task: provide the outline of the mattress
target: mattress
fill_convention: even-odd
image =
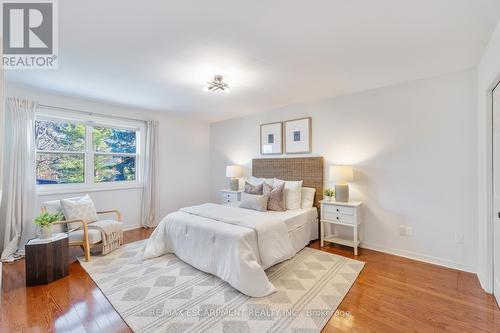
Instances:
[[[318,239],[319,235],[318,214],[318,208],[312,207],[310,208],[306,208],[294,210],[280,211],[270,211],[262,212],[262,214],[275,216],[286,224],[294,248],[297,252],[304,247],[312,240]],[[236,207],[239,207],[239,202],[234,202],[226,204]]]

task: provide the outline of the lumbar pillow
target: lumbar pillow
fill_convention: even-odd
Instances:
[[[275,186],[282,183],[285,183],[285,206],[287,210],[293,210],[301,208],[301,189],[303,181],[285,181],[274,178],[274,184]]]
[[[316,189],[307,187],[302,187],[301,190],[301,208],[309,208],[313,207],[314,203],[314,197]]]
[[[247,182],[245,182],[244,192],[249,194],[258,195],[262,195],[263,193],[263,183],[262,183],[258,185],[254,185]]]
[[[282,183],[274,187],[265,183],[263,185],[263,194],[269,196],[268,204],[267,209],[273,211],[282,211],[286,210],[285,207],[284,186],[286,184]]]
[[[96,209],[91,199],[88,195],[86,195],[78,199],[64,199],[60,200],[61,207],[66,220],[76,220],[74,219],[82,220],[87,223],[93,222],[98,219]],[[71,228],[75,228],[82,225],[79,223],[70,223],[69,226]]]
[[[241,197],[241,201],[239,207],[249,209],[260,211],[266,211],[267,209],[268,201],[269,197],[266,195],[254,195],[243,192]]]

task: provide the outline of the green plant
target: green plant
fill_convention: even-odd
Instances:
[[[41,227],[46,227],[50,225],[52,223],[56,221],[62,220],[64,216],[63,215],[62,213],[53,213],[45,212],[36,217],[34,221],[35,224]]]
[[[328,188],[324,190],[324,195],[327,197],[333,197],[335,194],[334,190],[329,188]]]

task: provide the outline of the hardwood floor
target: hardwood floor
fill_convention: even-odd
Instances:
[[[339,307],[340,312],[330,320],[323,332],[500,332],[500,312],[492,296],[483,292],[475,275],[369,250],[361,249],[359,255],[354,257],[350,248],[326,246],[321,250],[365,261],[366,265],[356,282]],[[130,332],[130,330],[101,292],[75,259],[77,255],[82,255],[81,250],[72,247],[69,255],[72,259],[69,276],[45,286],[25,287],[24,261],[20,260],[12,264],[4,264],[0,312],[0,332]],[[149,237],[152,230],[137,229],[125,232],[125,242],[131,242]],[[319,249],[319,242],[314,242],[309,246]]]

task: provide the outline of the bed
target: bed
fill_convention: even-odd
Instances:
[[[155,230],[146,244],[144,251],[144,259],[157,257],[167,253],[175,253],[177,257],[199,270],[216,275],[244,294],[254,297],[264,297],[276,291],[265,273],[266,269],[280,262],[291,258],[312,240],[318,238],[318,202],[322,199],[321,190],[323,183],[323,159],[319,157],[301,158],[254,159],[252,165],[252,175],[261,178],[277,178],[285,180],[303,180],[303,187],[314,187],[316,191],[313,207],[281,212],[262,212],[240,208],[236,204],[224,205],[209,203],[201,205],[183,208],[166,216]]]

